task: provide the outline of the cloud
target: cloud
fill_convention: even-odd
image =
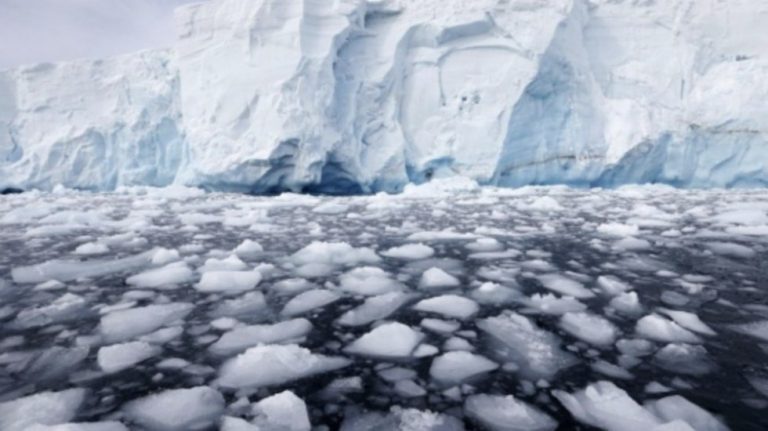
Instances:
[[[183,3],[188,3],[195,0],[0,0],[0,69],[26,64],[82,58],[99,58],[148,48],[170,46],[174,40],[173,9]]]

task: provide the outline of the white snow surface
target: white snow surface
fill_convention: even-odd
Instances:
[[[53,189],[58,183],[71,188],[109,190],[123,186],[180,184],[238,191],[310,190],[335,192],[401,190],[406,183],[462,175],[480,182],[507,186],[539,183],[610,185],[639,182],[660,182],[680,186],[743,186],[764,184],[768,177],[768,148],[766,144],[768,39],[761,27],[768,17],[768,3],[751,0],[718,1],[508,0],[343,0],[332,2],[288,0],[212,0],[182,7],[176,12],[177,40],[172,49],[147,51],[112,58],[26,66],[0,72],[0,187]],[[545,210],[559,209],[555,199],[548,197],[535,201]],[[606,229],[615,233],[631,233],[631,229]],[[323,210],[336,211],[343,207],[336,204]]]

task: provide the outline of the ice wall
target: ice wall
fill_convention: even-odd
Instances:
[[[104,190],[123,185],[144,184],[158,186],[170,184],[173,180],[182,156],[183,142],[179,128],[178,79],[171,51],[149,51],[131,55],[96,61],[80,61],[30,66],[0,73],[0,189],[11,187],[25,189],[35,188],[49,189],[58,184],[81,189]]]
[[[504,185],[557,184],[612,186],[635,182],[663,182],[683,187],[756,186],[768,183],[768,104],[768,34],[761,29],[768,20],[768,3],[751,0],[672,0],[668,1],[604,0],[214,0],[181,8],[177,13],[178,43],[173,51],[146,52],[102,61],[34,66],[0,73],[0,187],[47,188],[59,183],[78,188],[109,189],[122,184],[182,184],[258,193],[282,191],[349,193],[399,189],[405,184],[438,176],[465,175],[483,183]]]

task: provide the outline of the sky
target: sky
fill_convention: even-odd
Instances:
[[[148,48],[170,46],[174,40],[173,8],[196,0],[0,0],[0,69],[26,64],[84,58],[99,58]]]

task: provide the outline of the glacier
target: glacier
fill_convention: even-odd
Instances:
[[[184,185],[216,190],[262,193],[288,191],[340,194],[400,191],[406,184],[453,176],[468,177],[482,184],[509,186],[544,184],[611,187],[629,183],[665,183],[680,187],[751,187],[768,185],[768,82],[768,33],[761,30],[768,17],[768,3],[751,0],[441,0],[212,0],[179,8],[176,13],[177,43],[170,49],[146,51],[105,59],[25,66],[0,72],[0,189],[51,189],[60,184],[70,188],[106,191],[129,185]]]

